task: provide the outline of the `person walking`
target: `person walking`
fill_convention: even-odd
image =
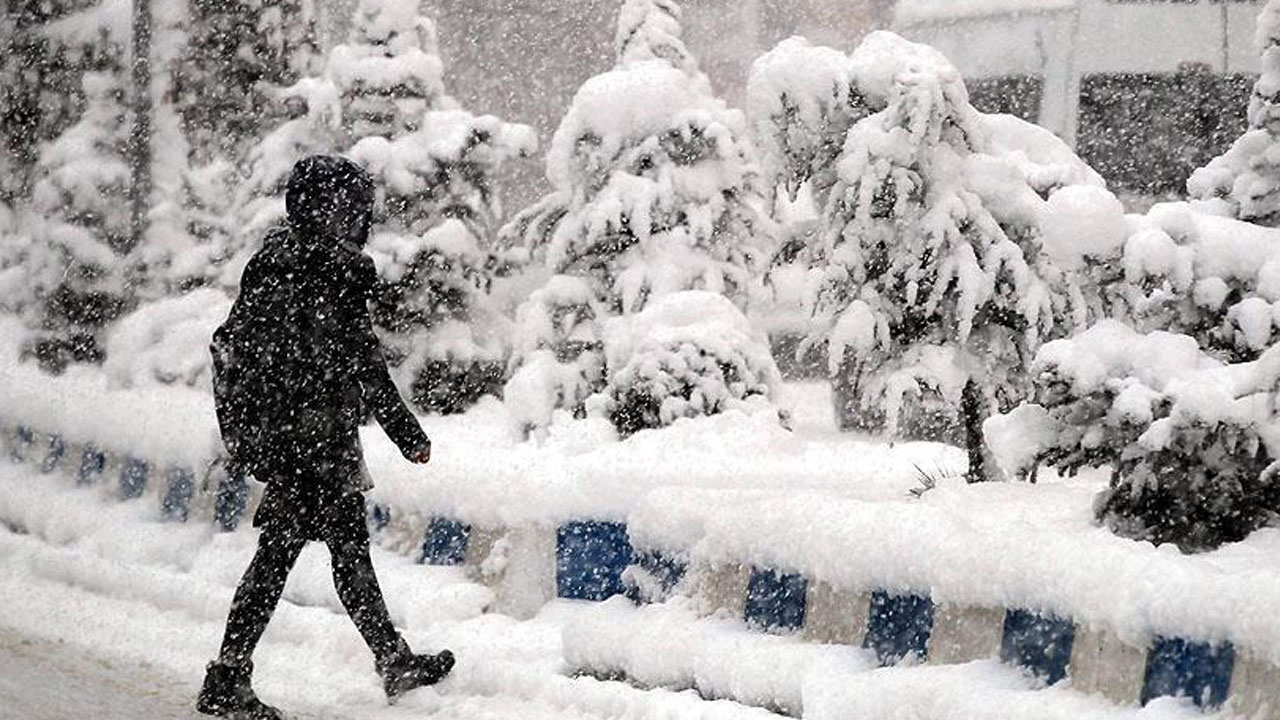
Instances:
[[[219,656],[209,664],[196,707],[201,713],[237,719],[274,720],[285,716],[257,698],[251,686],[252,654],[283,592],[287,576],[307,541],[322,541],[328,546],[338,596],[372,653],[389,701],[411,689],[440,682],[454,666],[453,653],[414,654],[392,623],[372,565],[363,492],[371,488],[357,429],[371,412],[408,461],[424,464],[430,461],[432,445],[392,382],[372,327],[367,303],[377,282],[373,261],[361,251],[370,231],[374,199],[373,180],[359,165],[338,156],[311,156],[294,165],[286,189],[287,224],[272,230],[245,268],[237,300],[213,339],[214,395],[221,432],[233,470],[266,482],[266,490],[252,524],[261,530],[257,550],[234,595]]]

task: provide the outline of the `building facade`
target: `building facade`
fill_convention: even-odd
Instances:
[[[1259,66],[1254,27],[1262,2],[1250,0],[900,0],[892,25],[906,37],[934,46],[950,58],[966,77],[974,104],[987,112],[1008,112],[1043,125],[1065,139],[1121,193],[1150,198],[1180,195],[1191,171],[1222,151],[1244,129],[1247,101]]]

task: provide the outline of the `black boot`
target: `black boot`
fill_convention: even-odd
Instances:
[[[206,677],[197,702],[197,710],[203,714],[238,720],[285,720],[285,716],[278,710],[261,702],[256,696],[251,686],[252,662],[239,666],[213,662],[208,665]]]
[[[377,670],[383,681],[386,694],[389,700],[393,702],[402,694],[417,688],[436,684],[446,677],[453,667],[455,660],[452,651],[444,650],[434,655],[412,653],[407,645],[401,642],[399,649],[389,657],[378,663]]]

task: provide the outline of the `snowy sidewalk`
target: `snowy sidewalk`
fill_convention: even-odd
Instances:
[[[153,509],[143,502],[105,503],[97,491],[73,488],[65,478],[38,474],[24,467],[0,466],[0,668],[0,702],[6,720],[34,720],[91,717],[143,720],[196,717],[192,708],[205,662],[215,654],[234,583],[253,550],[254,532],[218,534],[206,527],[148,521]],[[438,688],[413,692],[394,707],[387,706],[366,649],[332,594],[326,551],[314,544],[306,550],[286,590],[285,598],[256,655],[256,687],[263,698],[302,718],[510,718],[560,720],[568,718],[703,719],[772,718],[768,713],[729,702],[707,702],[690,692],[650,691],[588,678],[566,677],[561,645],[566,604],[557,604],[528,622],[482,613],[488,590],[467,582],[457,570],[419,566],[407,559],[375,549],[375,559],[394,619],[415,646],[427,651],[447,645],[459,654],[455,674]]]

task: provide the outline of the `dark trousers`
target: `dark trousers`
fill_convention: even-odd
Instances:
[[[287,578],[308,538],[294,524],[281,522],[263,522],[257,551],[241,580],[233,599],[219,658],[220,663],[241,666],[249,661],[281,597]],[[342,523],[341,531],[325,532],[323,540],[329,548],[334,581],[339,598],[380,666],[402,649],[402,641],[391,620],[371,562],[368,534],[364,524],[362,499],[359,514]],[[344,527],[354,525],[358,516],[358,527]]]

